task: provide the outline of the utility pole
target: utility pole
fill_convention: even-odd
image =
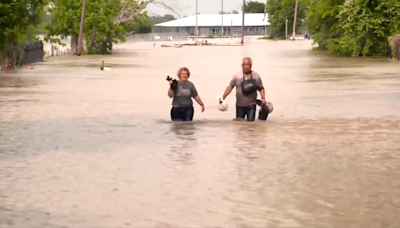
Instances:
[[[296,24],[297,18],[298,4],[298,0],[296,0],[295,5],[294,19],[293,22],[293,33],[292,37],[293,35],[293,39],[295,42],[296,38],[295,40],[296,30]]]
[[[265,27],[265,37],[267,37],[267,24],[268,20],[265,20],[266,19],[267,9],[267,4],[268,0],[266,0],[265,5],[264,11],[264,15]]]
[[[285,33],[286,37],[285,35],[286,39],[285,37],[286,41],[288,38],[288,19],[286,19],[285,24]]]
[[[198,38],[198,0],[196,0],[196,23],[195,32],[196,42]]]
[[[87,0],[83,0],[82,12],[81,15],[80,28],[78,40],[77,55],[80,56],[82,52],[83,46],[84,28],[86,12]]]
[[[233,22],[231,19],[230,33],[231,38],[233,38]]]
[[[245,43],[244,42],[244,33],[245,17],[245,12],[246,0],[243,0],[242,11],[242,25],[241,44]]]
[[[224,18],[223,3],[223,0],[221,0],[221,38],[223,38],[224,32],[224,28],[223,24]]]

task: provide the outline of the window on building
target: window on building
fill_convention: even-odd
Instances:
[[[241,27],[233,27],[232,30],[233,35],[237,35],[241,34]]]
[[[231,29],[229,28],[224,28],[224,35],[230,35],[231,33]]]
[[[220,35],[220,28],[212,28],[211,31],[211,35],[215,36]]]

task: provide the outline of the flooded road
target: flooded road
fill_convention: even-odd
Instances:
[[[130,45],[130,49],[117,49],[118,54],[104,57],[67,57],[53,58],[44,64],[36,65],[34,70],[24,70],[0,78],[0,227],[275,227],[314,227],[318,228],[355,227],[400,227],[400,64],[388,60],[340,59],[323,56],[310,51],[310,43],[306,41],[257,43],[241,47],[218,47],[148,48],[141,43]],[[231,78],[240,68],[241,59],[245,55],[253,58],[254,68],[263,78],[268,100],[274,103],[275,109],[267,122],[244,123],[232,121],[235,113],[233,92],[228,99],[230,107],[226,113],[218,111],[215,97],[222,94]],[[174,75],[180,66],[187,66],[192,72],[191,79],[195,84],[206,106],[204,114],[195,104],[195,121],[191,123],[170,123],[169,111],[171,102],[167,95],[166,75]],[[112,71],[100,71],[99,66],[103,58]]]

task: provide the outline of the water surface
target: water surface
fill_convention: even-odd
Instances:
[[[385,59],[341,59],[323,56],[310,51],[311,44],[307,41],[293,42],[257,42],[241,47],[211,47],[153,48],[142,43],[126,45],[116,49],[117,54],[111,56],[67,57],[52,58],[46,63],[36,65],[34,70],[21,70],[17,73],[0,76],[0,227],[277,227],[400,227],[400,89],[399,64]],[[267,100],[274,102],[275,110],[267,122],[246,123],[231,121],[235,114],[234,93],[227,99],[230,106],[228,112],[218,112],[215,96],[222,94],[231,78],[240,68],[241,58],[245,56],[253,57],[255,71],[262,76],[266,88]],[[191,123],[169,123],[170,99],[166,96],[168,85],[166,75],[175,76],[178,67],[187,66],[192,72],[191,79],[195,84],[206,106],[206,111],[201,114],[199,106],[195,105],[195,121]],[[102,59],[112,71],[100,71],[99,66]]]

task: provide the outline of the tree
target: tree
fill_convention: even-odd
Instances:
[[[369,56],[378,55],[382,56],[387,55],[390,48],[389,40],[396,35],[400,34],[400,1],[396,0],[376,0],[372,1],[364,0],[331,0],[327,1],[319,0],[309,0],[308,5],[309,10],[307,22],[307,26],[311,32],[316,33],[315,40],[321,49],[327,49],[332,53],[339,55],[350,56]]]
[[[38,25],[38,32],[41,34],[46,34],[47,31],[46,30],[44,27],[45,22],[46,23],[49,23],[51,19],[51,14],[46,13],[43,18],[42,22]]]
[[[169,14],[165,14],[164,16],[154,16],[149,18],[153,25],[166,22],[169,21],[175,20],[176,19],[173,15]]]
[[[125,23],[122,25],[124,29],[127,33],[137,33],[142,34],[147,33],[151,33],[153,29],[153,25],[151,20],[150,19],[147,15],[148,14],[142,14],[134,21],[130,21]]]
[[[247,3],[246,2],[245,8],[245,12],[248,13],[264,13],[265,9],[265,4],[260,2],[255,1],[251,1]]]
[[[400,2],[397,0],[373,1],[360,0],[352,2],[347,1],[342,5],[339,17],[339,26],[343,32],[339,38],[333,39],[331,44],[328,47],[331,52],[349,56],[386,55],[388,46],[388,40],[392,35],[399,34],[400,30]]]
[[[5,59],[14,63],[14,57],[18,54],[20,45],[35,38],[37,25],[41,22],[44,14],[44,9],[47,2],[44,0],[3,0],[0,4],[0,56],[1,60],[0,63],[2,67]]]
[[[338,27],[338,19],[337,15],[340,13],[341,7],[345,0],[309,0],[306,2],[307,6],[307,15],[305,24],[307,29],[309,33],[315,34],[313,39],[318,45],[320,49],[328,49],[328,45],[331,38],[336,38],[340,37],[341,33]]]
[[[87,5],[87,10],[85,22],[85,32],[86,50],[88,54],[107,54],[112,48],[112,43],[125,42],[125,35],[129,32],[147,32],[151,31],[151,25],[146,13],[142,11],[148,4],[154,2],[153,0],[145,0],[141,1],[129,0],[116,1],[110,0],[90,0]],[[82,8],[82,1],[78,0],[53,0],[53,6],[51,10],[52,16],[50,22],[43,26],[49,31],[44,39],[59,43],[61,38],[71,36],[71,47],[73,54],[77,53],[77,45],[80,21],[80,16]]]
[[[268,21],[269,19],[270,25],[269,33],[270,38],[286,39],[286,20],[288,20],[288,31],[290,35],[293,27],[294,14],[295,10],[295,0],[268,0],[267,5]],[[296,25],[296,33],[300,30],[304,19],[306,15],[306,5],[302,2],[306,0],[299,0],[297,16]]]
[[[53,43],[60,43],[60,38],[62,39],[71,36],[71,45],[72,53],[76,55],[77,49],[80,20],[81,15],[82,5],[81,1],[75,0],[52,0],[49,10],[51,14],[50,22],[46,22],[43,26],[47,33],[45,37],[45,41],[49,41]]]

